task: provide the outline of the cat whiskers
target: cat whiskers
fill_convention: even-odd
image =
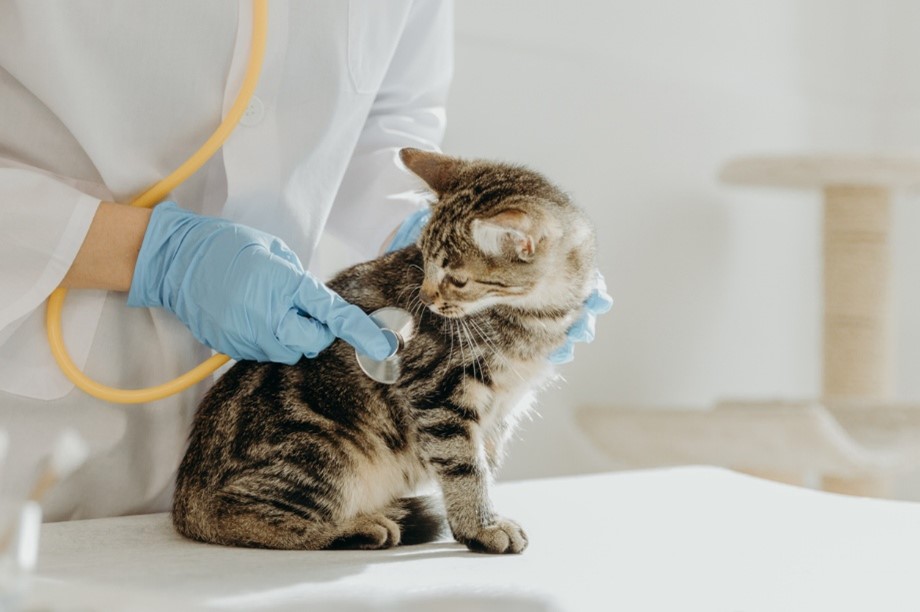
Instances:
[[[417,327],[421,327],[421,322],[427,308],[421,300],[420,294],[421,290],[421,283],[415,283],[404,287],[397,295],[397,303],[403,302],[403,296],[408,292],[412,292],[409,297],[408,301],[405,305],[407,310],[413,318]]]
[[[492,351],[495,356],[512,372],[523,382],[526,382],[523,376],[515,369],[511,363],[498,349],[479,324],[473,319],[468,320],[473,327],[473,328]]]
[[[408,283],[397,295],[397,302],[401,301],[403,296],[407,292],[411,292],[409,301],[406,308],[416,321],[417,326],[421,326],[421,320],[427,308],[420,298],[421,290],[421,283]],[[424,269],[416,264],[410,264],[409,269],[413,268],[424,274]],[[406,277],[410,276],[407,269]]]
[[[421,283],[407,283],[405,287],[404,287],[398,292],[396,300],[397,304],[403,301],[405,295],[409,292],[409,298],[408,303],[410,304],[419,298],[419,294],[421,290]]]
[[[452,323],[452,332],[456,325],[457,333],[457,337],[460,351],[461,359],[461,367],[464,377],[466,374],[465,370],[466,364],[465,353],[464,349],[463,338],[461,334],[461,330],[459,320],[455,319],[451,319]]]
[[[442,333],[445,327],[449,330],[448,334],[450,338],[451,342],[448,354],[448,359],[447,368],[449,369],[451,365],[453,360],[454,348],[454,339],[453,328],[452,323],[450,319],[444,319],[442,322]]]
[[[420,327],[422,319],[427,310],[428,310],[426,306],[422,301],[418,293],[414,297],[410,310],[413,317],[417,322],[417,326]]]
[[[482,354],[480,346],[475,340],[469,327],[466,319],[460,319],[459,321],[463,328],[470,348],[472,359],[472,366],[473,376],[476,377],[477,364],[479,368],[479,378],[481,381],[484,377]]]
[[[473,376],[476,377],[477,369],[481,378],[484,372],[483,366],[484,362],[481,349],[473,334],[470,330],[464,318],[445,317],[442,323],[443,327],[451,341],[447,366],[450,367],[453,362],[455,339],[459,353],[460,365],[464,376],[466,376],[467,358],[467,348],[469,351],[469,359]]]
[[[397,297],[397,303],[401,302],[404,295],[408,292],[416,291],[416,295],[410,295],[410,298],[413,298],[417,296],[417,292],[420,291],[421,284],[410,284],[406,286],[398,292]]]
[[[466,345],[469,346],[471,362],[474,376],[475,374],[475,352],[474,347],[464,329],[464,324],[462,319],[456,318],[449,318],[450,323],[451,347],[453,347],[455,335],[460,355],[460,365],[464,378],[466,375],[467,357],[466,352]],[[453,348],[451,348],[451,362],[453,355]]]

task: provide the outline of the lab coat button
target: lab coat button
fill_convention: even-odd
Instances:
[[[240,124],[246,126],[254,126],[260,123],[264,117],[265,109],[264,104],[258,96],[253,96],[250,101],[240,120]]]

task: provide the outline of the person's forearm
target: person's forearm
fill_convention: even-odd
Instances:
[[[151,214],[149,209],[104,202],[98,208],[86,237],[71,267],[61,283],[60,287],[69,288],[100,289],[126,292],[130,287],[137,258]]]

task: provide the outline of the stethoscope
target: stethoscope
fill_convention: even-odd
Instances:
[[[234,102],[223,120],[204,144],[172,173],[132,200],[129,205],[151,208],[164,199],[169,193],[199,170],[220,148],[235,129],[250,103],[258,82],[264,58],[267,36],[268,0],[252,0],[253,23],[250,52],[242,84]],[[203,380],[229,361],[230,357],[220,354],[215,355],[175,379],[154,387],[130,390],[111,387],[91,379],[78,368],[71,358],[63,342],[62,323],[62,312],[67,290],[59,287],[49,296],[46,318],[47,335],[52,354],[62,371],[78,388],[95,397],[115,403],[145,403],[174,395]],[[399,371],[399,364],[395,352],[383,361],[370,360],[367,356],[356,353],[361,368],[369,377],[384,383],[394,383]],[[398,337],[397,346],[401,347],[412,332],[406,317],[410,315],[391,312],[401,309],[382,309],[388,312],[371,313],[371,318],[387,332]]]

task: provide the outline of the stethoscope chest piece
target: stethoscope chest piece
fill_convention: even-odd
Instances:
[[[376,360],[356,350],[356,359],[363,372],[372,379],[383,384],[394,384],[399,377],[400,373],[400,359],[399,354],[414,334],[415,330],[414,321],[411,314],[405,310],[397,307],[384,307],[373,312],[369,316],[381,329],[388,338],[393,349],[390,355],[382,360]]]

